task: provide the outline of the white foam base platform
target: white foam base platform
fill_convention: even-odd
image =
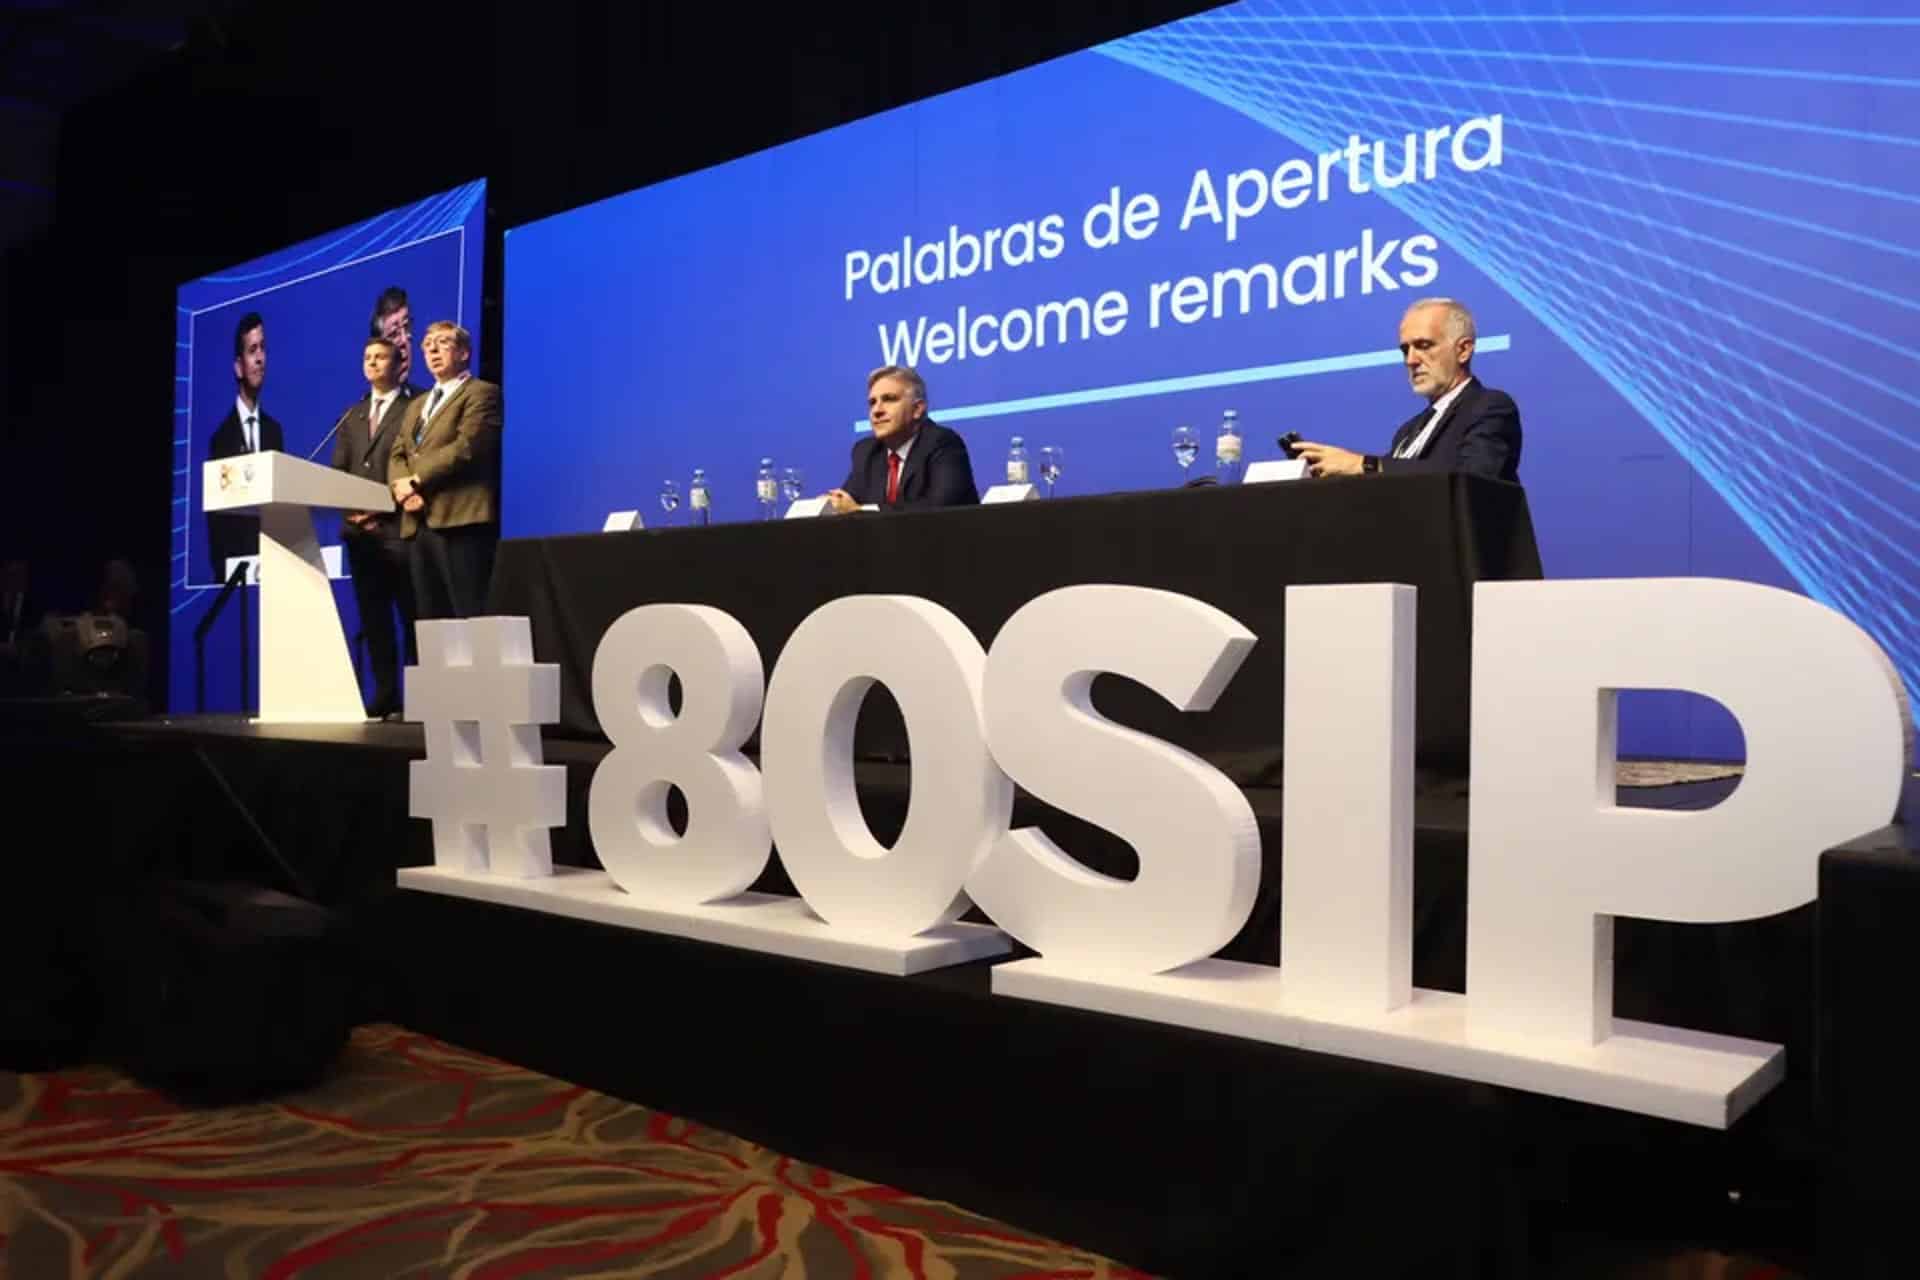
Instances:
[[[990,926],[954,923],[902,940],[851,937],[820,919],[799,898],[753,893],[693,908],[646,903],[621,889],[605,871],[555,867],[551,876],[513,878],[424,867],[398,870],[399,887],[554,914],[602,924],[732,946],[753,951],[897,976],[904,976],[1009,953],[1012,944],[1006,934]]]
[[[1785,1053],[1781,1046],[1619,1019],[1607,1041],[1585,1049],[1542,1041],[1476,1038],[1467,1029],[1467,996],[1416,988],[1412,1004],[1388,1014],[1341,1021],[1289,1006],[1280,968],[1214,959],[1148,977],[1087,974],[1036,957],[994,967],[991,985],[995,994],[1131,1017],[1399,1067],[1421,1070],[1714,1128],[1727,1128],[1783,1078]]]

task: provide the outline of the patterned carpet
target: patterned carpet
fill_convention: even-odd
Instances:
[[[322,1087],[266,1105],[186,1110],[104,1068],[0,1077],[0,1279],[31,1280],[54,1276],[290,1278],[448,1276],[495,1280],[524,1276],[770,1277],[1099,1278],[1141,1275],[1099,1257],[1028,1235],[955,1207],[796,1162],[750,1143],[386,1025],[358,1029],[340,1067]]]

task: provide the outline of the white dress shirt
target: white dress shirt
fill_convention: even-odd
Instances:
[[[393,411],[394,403],[399,397],[399,391],[397,387],[384,393],[370,391],[369,412],[369,438],[372,439],[378,432],[380,425],[384,424],[387,415]]]
[[[258,405],[250,406],[244,397],[236,395],[236,408],[242,428],[244,448],[244,452],[258,452],[260,448],[258,420],[260,416]]]
[[[1407,459],[1418,458],[1447,412],[1460,395],[1474,379],[1470,375],[1432,404],[1432,414],[1423,430],[1392,455],[1395,459]]]

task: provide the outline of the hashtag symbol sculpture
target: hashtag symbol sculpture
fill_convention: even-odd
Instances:
[[[416,628],[421,665],[408,669],[405,690],[407,719],[424,723],[427,757],[410,765],[410,815],[432,822],[435,866],[447,870],[530,878],[552,874],[549,829],[565,822],[565,767],[543,764],[540,726],[558,720],[559,672],[557,665],[533,663],[529,620],[523,617],[489,617],[464,620],[419,621]]]

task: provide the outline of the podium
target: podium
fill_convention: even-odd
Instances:
[[[203,508],[206,512],[253,511],[259,516],[260,723],[356,723],[366,720],[363,701],[311,515],[311,509],[391,510],[392,494],[381,484],[280,452],[264,452],[211,460],[203,465]]]

